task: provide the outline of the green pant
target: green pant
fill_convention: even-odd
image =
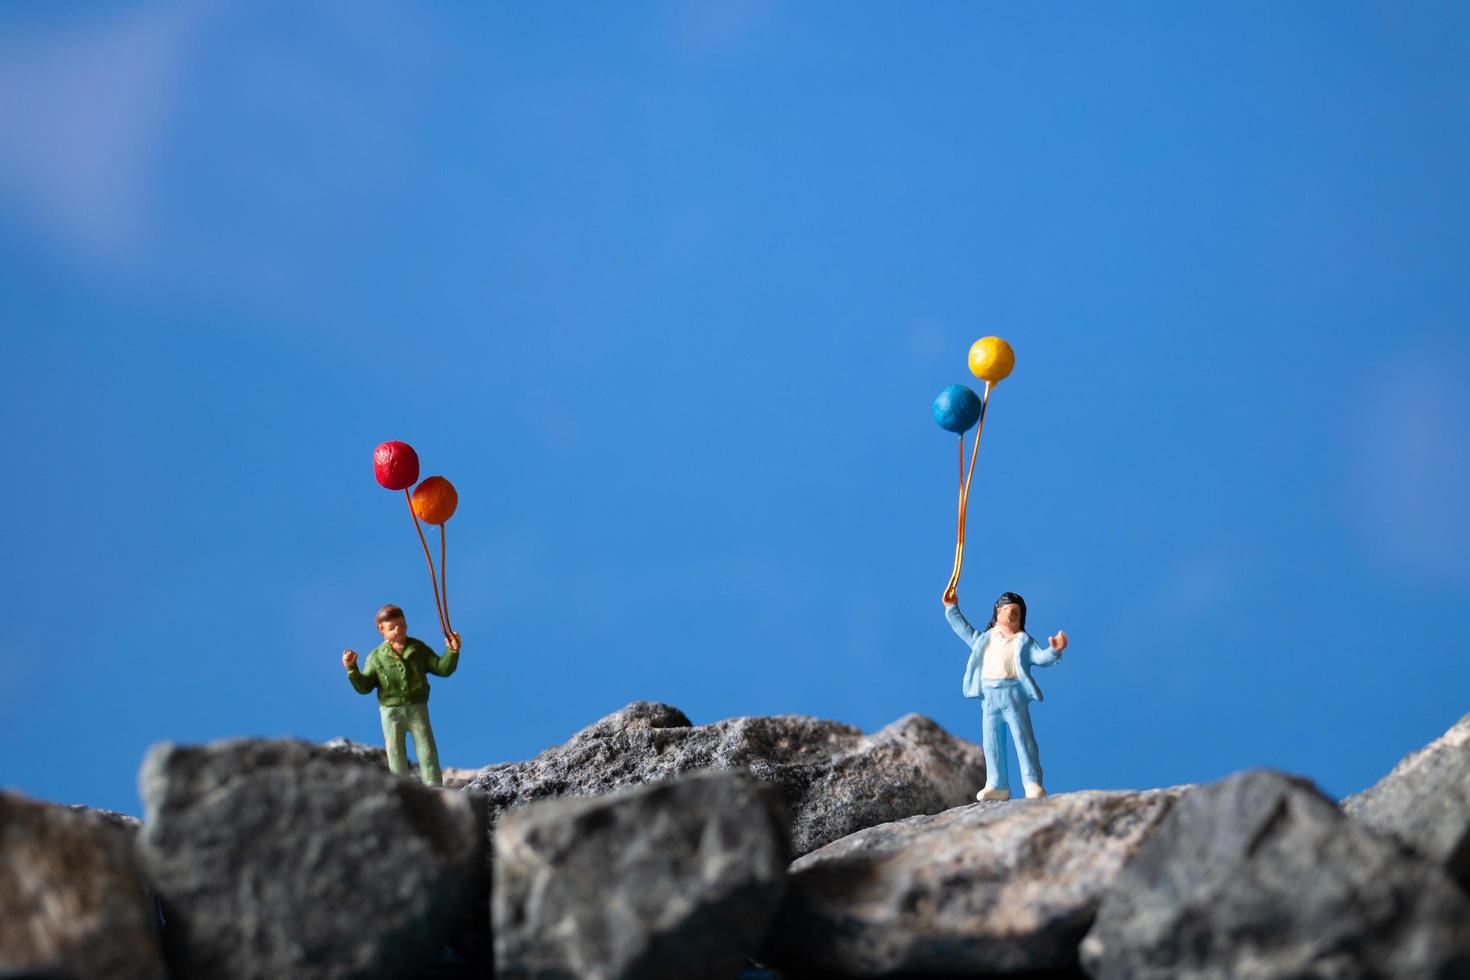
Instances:
[[[403,774],[410,771],[406,748],[406,735],[412,734],[422,782],[428,785],[442,786],[442,777],[430,721],[427,702],[392,707],[380,705],[380,717],[386,743],[390,771],[395,774]]]

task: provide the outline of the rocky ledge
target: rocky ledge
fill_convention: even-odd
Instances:
[[[975,803],[931,816],[919,816],[863,830],[797,860],[790,868],[788,895],[762,958],[791,973],[867,977],[925,973],[974,974],[1032,971],[1076,966],[1078,946],[1102,900],[1123,867],[1167,813],[1182,789],[1138,793],[1093,791],[1001,803]]]
[[[1087,973],[1102,980],[1237,977],[1470,977],[1470,903],[1442,867],[1407,853],[1396,842],[1351,819],[1307,780],[1267,771],[1251,771],[1197,789],[1183,797],[1106,894],[1080,952]]]
[[[977,745],[950,735],[928,718],[910,713],[869,736],[849,725],[805,716],[741,717],[695,727],[677,707],[640,700],[604,718],[529,761],[490,766],[480,770],[465,788],[485,795],[493,824],[499,813],[534,800],[552,797],[589,797],[707,769],[739,769],[777,788],[791,815],[793,852],[799,856],[865,827],[918,814],[934,813],[970,801],[984,780],[984,757]]]
[[[978,748],[912,714],[873,734],[810,717],[738,718],[699,727],[669,706],[638,701],[530,760],[480,769],[462,790],[437,790],[386,773],[372,750],[251,739],[199,747],[156,746],[142,767],[145,822],[0,794],[0,977],[336,978],[489,976],[626,978],[769,976],[1470,977],[1470,901],[1465,892],[1465,841],[1470,838],[1470,716],[1341,808],[1299,776],[1251,771],[1208,785],[1139,792],[1090,791],[1002,803],[968,803],[984,776]]]
[[[1440,738],[1402,760],[1389,774],[1368,790],[1343,800],[1344,811],[1448,870],[1464,886],[1470,886],[1470,796],[1470,715],[1465,716]]]

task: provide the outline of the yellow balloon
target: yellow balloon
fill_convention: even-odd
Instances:
[[[1013,370],[1015,361],[1014,352],[1006,341],[998,337],[991,336],[982,338],[973,344],[969,353],[969,366],[971,371],[977,378],[993,384],[1007,377]]]

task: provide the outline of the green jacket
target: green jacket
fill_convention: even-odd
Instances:
[[[430,648],[422,641],[409,637],[401,655],[395,652],[387,641],[370,651],[361,670],[356,666],[347,669],[347,677],[357,693],[366,694],[377,688],[379,705],[387,707],[426,703],[429,697],[428,673],[446,677],[455,672],[460,654],[448,648],[443,656],[435,656]]]

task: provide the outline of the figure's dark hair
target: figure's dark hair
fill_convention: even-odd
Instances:
[[[993,628],[996,624],[995,610],[1005,604],[1017,604],[1020,608],[1020,629],[1025,631],[1027,609],[1025,601],[1020,595],[1012,592],[1004,592],[995,602],[990,620],[987,629]]]
[[[375,616],[375,624],[379,624],[394,619],[404,619],[403,611],[397,606],[393,604],[387,604],[378,610]]]

